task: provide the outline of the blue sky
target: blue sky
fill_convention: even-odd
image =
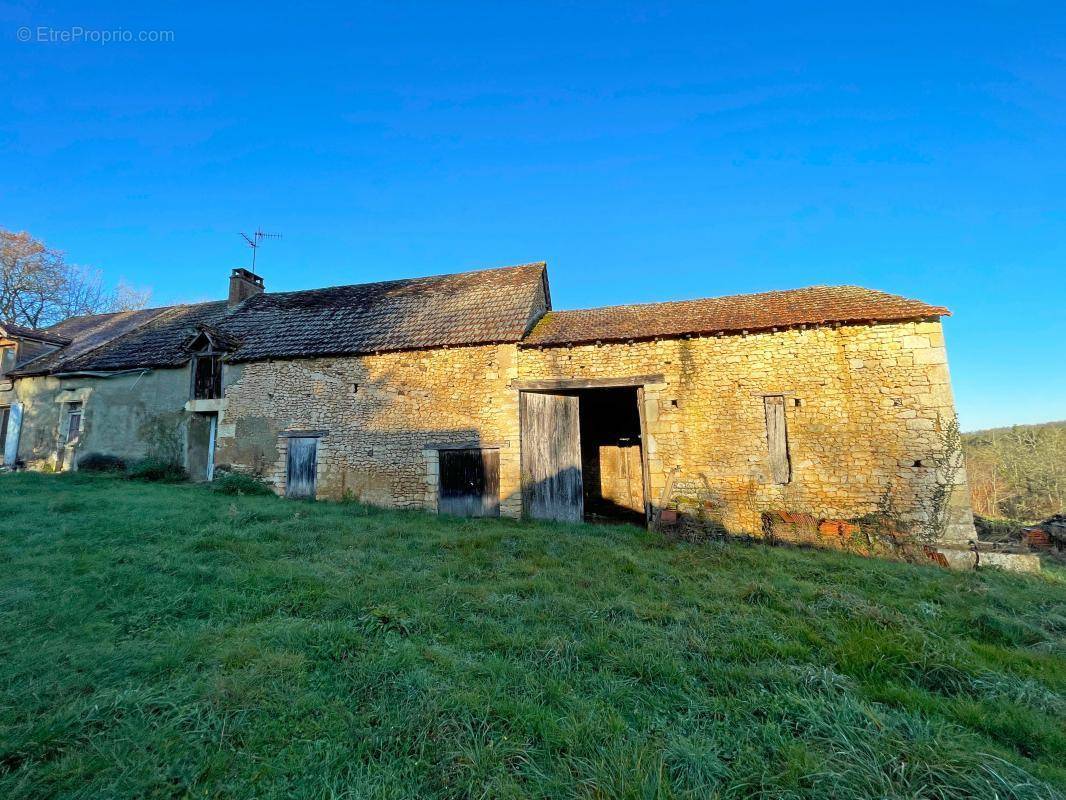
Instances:
[[[676,299],[819,284],[856,283],[947,305],[956,313],[945,326],[960,416],[965,428],[1066,418],[1066,303],[1066,11],[1060,3],[865,4],[824,3],[648,5],[602,4],[386,4],[271,8],[237,4],[0,3],[0,227],[31,232],[107,276],[152,289],[154,304],[221,297],[230,267],[247,265],[249,253],[237,233],[257,227],[285,234],[260,250],[259,269],[273,291],[548,260],[556,308]],[[171,43],[50,41],[80,27],[87,31],[172,31]]]

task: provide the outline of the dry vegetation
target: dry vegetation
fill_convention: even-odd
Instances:
[[[983,517],[1036,522],[1066,510],[1066,422],[1054,422],[1041,425],[1024,425],[963,434],[963,444],[974,512]]]

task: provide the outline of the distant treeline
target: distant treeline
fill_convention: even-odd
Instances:
[[[1035,425],[1024,425],[965,433],[962,437],[974,513],[988,517],[1003,517],[1030,522],[1038,521],[1066,510],[1066,421]]]

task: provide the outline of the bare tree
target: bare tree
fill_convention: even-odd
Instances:
[[[1025,521],[1037,521],[1066,509],[1066,423],[1060,422],[971,433],[964,437],[974,511],[985,517],[1004,517]]]
[[[68,317],[83,314],[142,308],[148,303],[149,293],[135,290],[122,281],[114,291],[108,291],[104,285],[99,271],[67,263],[62,252],[49,247],[26,232],[11,232],[0,228],[0,319],[33,328],[46,327]]]
[[[108,310],[115,312],[141,309],[147,307],[151,299],[151,289],[138,289],[127,283],[124,279],[120,279],[117,284],[115,290],[110,297]]]

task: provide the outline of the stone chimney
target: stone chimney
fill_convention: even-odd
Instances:
[[[233,307],[249,297],[265,292],[264,282],[262,277],[242,268],[237,268],[232,271],[229,287],[228,306]]]

